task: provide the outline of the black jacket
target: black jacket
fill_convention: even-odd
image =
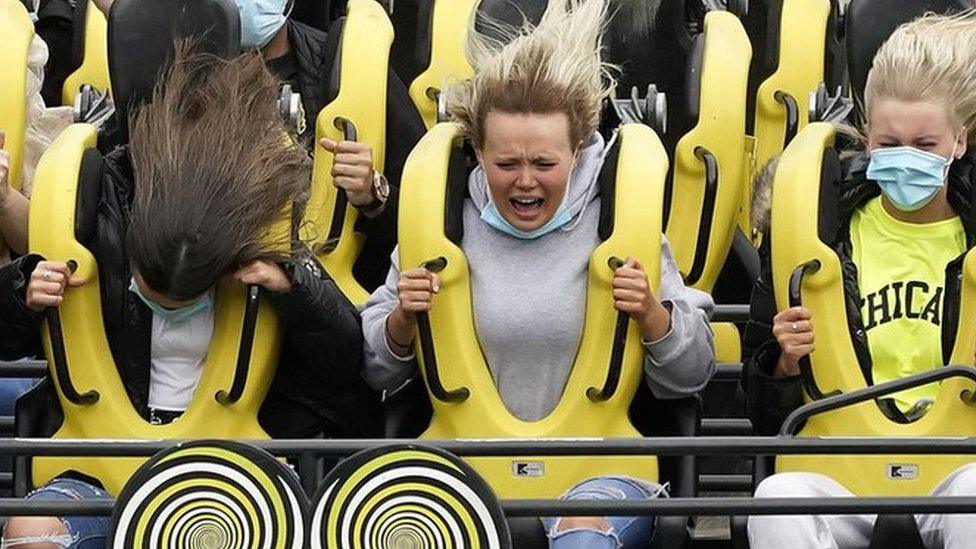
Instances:
[[[804,402],[800,376],[774,378],[772,374],[780,355],[780,348],[772,334],[772,320],[777,312],[772,287],[769,235],[767,234],[760,249],[762,267],[760,277],[754,288],[750,308],[750,318],[744,338],[743,356],[749,357],[743,369],[742,383],[745,391],[747,412],[757,434],[764,435],[776,434],[787,416]],[[851,258],[849,226],[853,212],[881,193],[878,185],[865,177],[869,157],[862,154],[843,161],[836,176],[823,184],[820,194],[820,237],[839,257],[843,273],[845,301],[851,339],[860,368],[868,384],[873,383],[872,363],[861,315],[861,300],[857,280],[857,270]],[[976,212],[974,208],[974,186],[976,175],[972,156],[953,161],[950,171],[947,199],[963,223],[969,249],[976,243]],[[941,325],[944,362],[948,363],[955,340],[959,313],[963,254],[946,265],[946,282]],[[907,421],[889,399],[880,399],[879,403],[886,414],[896,421]]]
[[[384,283],[390,264],[390,255],[396,243],[397,223],[397,210],[400,178],[407,156],[426,131],[424,124],[410,98],[406,87],[391,68],[388,75],[387,100],[387,119],[385,171],[391,187],[386,209],[374,220],[360,215],[356,230],[366,235],[366,244],[353,270],[357,280],[370,292]],[[315,119],[320,110],[335,98],[337,91],[332,89],[333,71],[339,70],[335,65],[341,38],[336,26],[328,34],[297,21],[290,20],[288,30],[289,41],[297,63],[297,89],[301,94],[309,128],[302,137],[313,139]]]
[[[259,422],[272,437],[312,437],[323,431],[327,437],[368,437],[378,434],[380,419],[378,398],[361,379],[362,335],[357,312],[331,280],[325,277],[315,261],[310,260],[291,266],[293,290],[286,294],[264,293],[279,312],[284,326],[284,339],[275,378],[259,414]],[[133,188],[133,179],[126,149],[120,148],[105,158],[94,231],[86,244],[98,262],[104,326],[114,361],[132,404],[143,417],[148,417],[147,403],[149,389],[152,312],[128,289],[131,275],[124,245]],[[0,269],[0,358],[11,359],[42,354],[39,335],[41,315],[26,306],[24,299],[25,284],[41,257],[29,254]]]

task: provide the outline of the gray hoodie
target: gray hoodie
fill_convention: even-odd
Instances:
[[[573,220],[564,227],[532,240],[517,239],[490,226],[479,218],[489,199],[484,172],[478,167],[469,177],[470,200],[464,201],[462,246],[470,266],[473,310],[478,338],[501,398],[513,415],[528,422],[543,418],[553,410],[561,396],[575,360],[584,324],[588,261],[599,240],[597,232],[600,208],[597,180],[607,146],[598,134],[584,148],[571,177],[566,199]],[[657,398],[675,398],[693,394],[705,386],[714,372],[714,351],[708,319],[714,306],[708,294],[684,286],[666,240],[662,235],[661,301],[671,309],[671,331],[658,341],[645,342],[646,354],[644,365],[647,382]],[[385,319],[397,305],[398,254],[395,249],[386,283],[374,292],[362,310],[366,381],[377,390],[394,391],[416,376],[417,365],[414,357],[397,358],[385,343]]]

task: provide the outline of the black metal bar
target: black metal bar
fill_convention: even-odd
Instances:
[[[21,360],[19,361],[0,361],[0,378],[42,378],[48,374],[48,362],[41,360]]]
[[[338,188],[334,205],[333,214],[328,234],[322,253],[331,253],[336,247],[341,237],[348,203],[348,198],[344,190]],[[337,117],[333,122],[335,126],[343,131],[343,139],[346,141],[358,141],[358,135],[356,127],[352,121],[342,117]]]
[[[784,141],[784,149],[788,146],[798,133],[799,121],[799,108],[796,99],[790,94],[781,90],[774,92],[774,98],[783,105],[786,111],[786,121]]]
[[[705,455],[826,455],[849,454],[878,455],[976,455],[976,437],[875,437],[865,438],[843,437],[834,438],[806,437],[724,437],[664,437],[621,439],[494,439],[460,440],[374,439],[239,440],[279,456],[297,456],[305,451],[324,456],[346,456],[363,450],[391,444],[408,444],[437,447],[459,456],[517,456],[536,455],[559,456],[655,455],[664,456]],[[147,457],[186,441],[179,440],[118,440],[38,439],[15,438],[0,440],[0,455],[77,456],[122,456]]]
[[[976,513],[976,497],[944,497],[801,498],[756,498],[734,497],[710,498],[662,498],[647,500],[546,500],[523,499],[500,501],[501,507],[507,517],[564,516],[653,516],[762,515],[856,514],[902,514],[906,513],[945,514],[963,514]],[[115,503],[114,499],[59,501],[0,498],[0,515],[11,516],[111,516]]]
[[[822,413],[856,404],[909,389],[955,377],[961,377],[976,382],[976,369],[970,366],[948,366],[941,367],[893,381],[867,387],[847,393],[833,395],[826,398],[809,403],[793,411],[786,419],[781,427],[780,435],[791,436],[799,429],[800,425],[810,417]],[[965,391],[960,398],[968,398]]]
[[[751,475],[719,474],[704,474],[699,475],[698,488],[700,492],[752,492],[752,484],[753,480]]]
[[[817,272],[821,265],[819,260],[813,259],[799,266],[791,273],[789,281],[789,303],[791,308],[802,306],[802,283],[805,275]],[[808,354],[799,359],[799,365],[802,378],[802,384],[806,392],[812,399],[817,400],[841,393],[836,390],[826,394],[821,391],[817,383]]]
[[[72,382],[66,356],[64,339],[59,310],[57,307],[48,307],[45,314],[47,320],[57,381],[61,391],[69,402],[78,405],[90,405],[96,403],[100,397],[99,392],[92,390],[83,393],[79,393]]]
[[[753,433],[753,427],[749,419],[741,418],[703,418],[701,421],[701,431],[703,435],[710,436],[747,436]]]
[[[712,322],[722,322],[745,323],[750,319],[750,306],[747,304],[737,305],[721,304],[715,306],[711,319]]]
[[[506,517],[560,516],[653,516],[763,515],[858,514],[902,514],[906,513],[945,514],[976,513],[976,497],[914,497],[826,498],[753,498],[733,497],[711,498],[662,498],[641,501],[631,500],[501,500],[501,505]]]
[[[220,390],[215,395],[216,400],[223,405],[229,405],[238,402],[242,395],[249,375],[249,369],[259,309],[261,287],[257,285],[248,285],[247,292],[245,310],[242,328],[242,332],[234,377],[230,391]]]
[[[625,349],[629,320],[629,314],[622,312],[618,312],[615,327],[611,350],[611,355],[606,378],[603,388],[589,387],[586,392],[587,397],[594,402],[604,402],[612,398],[618,388],[622,370],[623,357]],[[625,262],[617,257],[610,257],[608,261],[608,267],[614,271],[624,266]]]
[[[692,267],[683,282],[688,285],[694,285],[701,277],[704,270],[708,250],[719,180],[719,170],[717,161],[713,154],[704,147],[699,146],[694,149],[695,156],[705,164],[705,175],[703,201]]]
[[[418,332],[423,360],[425,376],[431,394],[441,402],[458,403],[465,401],[470,395],[469,389],[463,387],[453,390],[447,390],[443,385],[440,378],[428,312],[417,313]],[[425,262],[421,265],[430,272],[437,273],[447,267],[447,258],[439,257]]]

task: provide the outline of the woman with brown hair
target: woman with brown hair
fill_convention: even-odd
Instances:
[[[262,426],[272,437],[371,436],[377,431],[378,402],[359,376],[362,339],[356,311],[295,237],[310,179],[308,155],[288,134],[276,111],[278,83],[256,53],[226,61],[209,55],[191,54],[182,47],[171,69],[165,74],[150,104],[141,108],[133,119],[129,147],[116,150],[105,159],[95,236],[89,247],[98,262],[105,327],[113,357],[133,406],[150,422],[166,423],[177,419],[193,398],[214,328],[214,285],[227,274],[245,284],[259,285],[278,312],[285,332],[275,378],[258,418]],[[61,304],[66,288],[87,283],[73,275],[65,263],[28,255],[0,270],[0,349],[3,355],[39,353],[41,311]],[[66,547],[102,547],[108,521],[92,517],[17,517],[7,523],[4,542],[59,543]],[[29,496],[35,499],[90,498],[105,495],[90,479],[68,474]],[[291,207],[291,230],[268,231]]]

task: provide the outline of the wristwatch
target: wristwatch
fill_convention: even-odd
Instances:
[[[369,203],[359,206],[360,211],[366,216],[372,218],[378,216],[384,211],[386,203],[390,193],[390,187],[387,178],[381,173],[374,171],[372,188],[373,200]]]

